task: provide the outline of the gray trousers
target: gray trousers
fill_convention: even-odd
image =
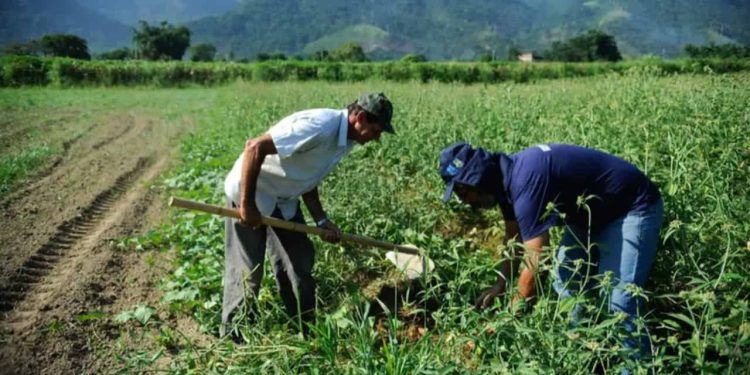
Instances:
[[[252,302],[244,299],[257,297],[263,275],[266,248],[270,249],[269,256],[272,263],[277,285],[287,314],[296,320],[309,321],[314,317],[316,285],[311,273],[313,268],[315,251],[312,243],[306,234],[270,227],[255,229],[242,225],[237,219],[227,218],[225,222],[225,268],[222,313],[221,336],[225,335],[234,313],[243,303],[252,312]],[[291,221],[304,223],[304,218],[300,208]],[[272,216],[282,219],[280,210],[277,207]],[[236,209],[236,205],[229,201],[228,206]]]

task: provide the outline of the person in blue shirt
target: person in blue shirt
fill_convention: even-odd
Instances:
[[[605,273],[611,273],[612,287],[599,289],[608,292],[603,296],[611,312],[623,312],[630,317],[624,321],[624,328],[631,333],[636,330],[633,318],[639,315],[642,302],[635,291],[644,287],[654,259],[663,217],[663,202],[657,186],[634,166],[620,158],[597,150],[566,144],[544,144],[528,148],[514,154],[494,153],[462,143],[456,143],[442,150],[439,161],[440,174],[446,185],[444,201],[448,202],[454,192],[463,202],[477,209],[501,208],[505,223],[505,241],[516,239],[524,244],[525,254],[502,261],[497,282],[477,298],[476,305],[479,309],[490,307],[496,298],[505,294],[512,272],[519,269],[521,257],[526,265],[518,279],[518,290],[512,301],[529,300],[535,296],[540,254],[549,244],[549,229],[553,226],[565,226],[564,235],[558,247],[553,287],[563,299],[592,290]],[[648,336],[641,334],[640,342],[630,339],[624,343],[646,355],[649,351]]]

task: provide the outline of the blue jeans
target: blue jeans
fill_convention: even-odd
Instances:
[[[629,316],[622,324],[627,332],[635,333],[636,329],[634,318],[639,315],[643,299],[632,294],[632,284],[640,288],[644,287],[656,253],[660,228],[663,218],[663,201],[660,199],[642,211],[630,212],[610,223],[597,233],[592,233],[590,240],[579,228],[568,227],[558,248],[557,259],[559,263],[556,272],[554,287],[561,299],[571,297],[579,293],[589,293],[598,283],[606,272],[611,272],[611,287],[601,287],[600,296],[607,305],[610,312],[623,312]],[[634,349],[638,349],[641,355],[647,355],[651,352],[648,334],[641,334],[638,345],[634,339],[625,339],[624,346]],[[575,321],[580,310],[579,305],[572,314]],[[589,244],[596,245],[589,248]],[[590,252],[585,250],[591,248]]]

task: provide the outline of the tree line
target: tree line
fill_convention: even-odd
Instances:
[[[750,58],[750,46],[743,46],[735,44],[723,44],[721,45],[711,44],[703,46],[689,44],[684,48],[689,57],[694,58],[721,58],[725,59],[740,58]]]
[[[303,81],[358,82],[372,79],[399,82],[432,82],[474,84],[478,83],[489,84],[511,81],[521,83],[550,79],[591,76],[614,73],[637,72],[657,76],[679,74],[725,73],[750,70],[750,59],[663,60],[655,59],[630,60],[617,62],[595,62],[583,63],[547,62],[536,64],[522,64],[506,62],[435,62],[413,63],[397,61],[387,61],[359,63],[300,61],[271,61],[246,64],[228,63],[193,63],[181,61],[153,61],[140,60],[118,61],[92,61],[64,58],[47,58],[32,56],[1,56],[0,61],[0,87],[34,85],[50,85],[59,87],[82,86],[129,86],[180,87],[194,84],[208,86],[224,84],[239,80],[260,82],[283,81]]]
[[[213,45],[204,43],[191,46],[191,32],[187,27],[172,25],[165,21],[158,24],[152,25],[145,21],[139,21],[138,26],[133,29],[133,48],[123,47],[97,54],[94,58],[102,60],[129,60],[133,59],[158,61],[181,60],[189,48],[191,61],[213,61],[216,54],[216,49]],[[48,34],[38,40],[34,40],[24,43],[14,43],[6,46],[3,52],[7,55],[30,55],[56,57],[67,57],[77,59],[88,60],[92,59],[86,40],[72,34]]]
[[[217,57],[217,47],[208,43],[202,43],[191,46],[191,32],[187,27],[172,25],[165,21],[153,26],[145,21],[139,21],[138,26],[133,29],[133,48],[123,47],[98,54],[93,58],[103,60],[142,60],[159,61],[182,60],[187,51],[191,61],[214,61]],[[622,57],[614,37],[600,30],[590,30],[582,34],[565,41],[554,41],[549,49],[540,53],[532,53],[533,60],[542,60],[568,62],[621,61]],[[5,46],[3,53],[7,55],[27,55],[65,57],[86,60],[92,59],[85,39],[71,34],[53,34],[25,43],[16,43]],[[370,60],[360,44],[349,42],[332,51],[324,50],[316,51],[306,56],[296,55],[289,57],[280,52],[263,52],[256,54],[254,61],[266,61],[301,60],[336,62],[366,62]],[[690,58],[750,58],[750,47],[733,44],[716,45],[711,44],[704,46],[687,45],[684,50]],[[400,61],[411,62],[427,62],[425,55],[411,53],[403,56]],[[508,49],[507,60],[516,61],[523,52],[516,46],[512,46]],[[478,56],[477,61],[487,62],[495,60],[495,56],[485,53]],[[236,59],[231,52],[222,60],[231,60],[241,62],[250,62],[248,58]]]

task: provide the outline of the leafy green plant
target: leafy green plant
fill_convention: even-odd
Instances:
[[[51,152],[50,148],[44,145],[31,146],[26,148],[18,154],[4,155],[0,157],[0,198],[6,194],[12,187],[15,183],[27,175],[31,171],[46,160]]]
[[[136,321],[145,326],[152,318],[156,312],[155,309],[145,305],[139,305],[133,310],[129,310],[123,311],[113,318],[116,323],[124,324],[132,320]]]
[[[108,316],[108,314],[102,311],[94,311],[83,314],[77,315],[76,318],[77,321],[82,322],[98,320],[104,318]]]

